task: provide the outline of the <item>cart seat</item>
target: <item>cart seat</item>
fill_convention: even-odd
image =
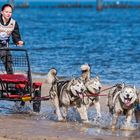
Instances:
[[[26,76],[22,74],[0,74],[0,82],[2,82],[9,83],[7,82],[16,83],[27,83],[28,81],[28,80],[27,76]]]

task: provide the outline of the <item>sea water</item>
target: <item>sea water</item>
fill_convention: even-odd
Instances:
[[[32,72],[43,73],[47,73],[52,67],[57,69],[58,75],[71,77],[75,76],[79,77],[81,73],[80,68],[82,64],[86,63],[90,64],[91,68],[92,76],[99,75],[101,79],[102,83],[109,84],[114,84],[124,82],[132,85],[134,84],[138,87],[140,87],[140,22],[140,18],[139,9],[105,9],[100,12],[96,11],[96,7],[90,8],[50,8],[42,7],[32,6],[28,8],[15,8],[13,16],[17,21],[19,25],[22,38],[25,42],[24,48],[28,50]]]

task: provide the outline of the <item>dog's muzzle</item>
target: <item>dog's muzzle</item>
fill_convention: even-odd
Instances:
[[[124,97],[124,103],[126,106],[130,106],[131,104],[131,102],[132,98],[130,98],[126,97],[125,99]]]
[[[100,86],[98,90],[96,89],[95,88],[95,93],[98,94],[100,93],[101,89],[101,88]]]

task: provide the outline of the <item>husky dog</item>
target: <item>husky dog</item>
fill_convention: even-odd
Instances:
[[[85,103],[87,108],[87,110],[89,106],[94,105],[95,108],[97,112],[97,116],[95,117],[99,118],[97,117],[101,117],[100,105],[99,100],[99,94],[102,86],[100,80],[100,79],[97,75],[95,78],[91,78],[90,75],[91,71],[90,73],[90,66],[87,64],[85,64],[81,66],[81,72],[82,70],[81,78],[83,81],[87,90],[86,97],[88,97],[84,99],[86,99]]]
[[[112,124],[111,128],[114,129],[115,129],[117,123],[118,117],[122,114],[126,116],[126,119],[125,126],[130,126],[130,125],[137,102],[138,98],[135,86],[134,87],[128,86],[123,85],[125,84],[119,84],[113,89],[111,89],[113,90],[109,92],[108,97],[108,102],[109,110],[113,115]]]
[[[59,121],[64,121],[67,115],[67,113],[68,107],[73,106],[75,106],[77,109],[79,113],[82,120],[86,120],[84,119],[88,117],[86,116],[85,115],[86,109],[82,104],[83,101],[82,101],[84,97],[84,93],[86,89],[84,84],[81,79],[74,78],[70,80],[61,80],[57,77],[56,73],[57,74],[56,70],[51,69],[49,72],[47,77],[50,81],[51,82],[48,82],[52,84],[50,92],[49,91],[50,97],[55,107],[57,116]],[[60,109],[61,107],[62,111]]]

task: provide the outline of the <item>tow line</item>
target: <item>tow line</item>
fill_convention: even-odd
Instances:
[[[102,90],[98,93],[94,93],[86,95],[89,97],[94,96],[108,96],[108,94],[99,94],[102,92],[106,91],[115,87],[117,86],[115,85],[110,87],[109,87]]]

